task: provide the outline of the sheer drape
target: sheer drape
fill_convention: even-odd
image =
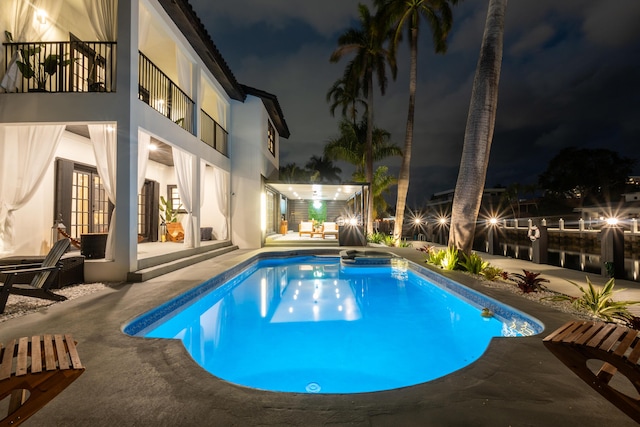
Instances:
[[[182,222],[185,230],[184,245],[187,247],[194,247],[194,240],[197,230],[195,228],[197,223],[196,218],[193,214],[193,202],[192,198],[193,190],[193,156],[172,146],[173,159],[177,181],[177,187],[181,201],[185,210],[187,211],[186,220]]]
[[[150,135],[143,132],[140,129],[138,132],[138,166],[137,185],[138,193],[140,193],[144,184],[145,180],[147,166],[149,154],[150,140]]]
[[[117,41],[117,16],[118,0],[84,0],[84,4],[91,24],[96,36],[99,41]]]
[[[218,168],[214,168],[214,176],[215,186],[214,193],[218,207],[225,219],[223,226],[220,233],[220,239],[224,240],[228,239],[228,213],[229,209],[228,205],[229,187],[229,178],[226,172]]]
[[[1,0],[13,2],[10,8],[14,13],[10,14],[11,20],[8,31],[12,33],[14,42],[30,42],[41,41],[46,33],[52,29],[53,24],[57,21],[62,4],[61,0],[33,0],[29,1],[17,0]],[[7,68],[7,72],[0,83],[0,87],[9,92],[15,91],[20,75],[16,62],[21,59],[18,51],[11,58]],[[47,13],[47,23],[42,25],[34,19],[36,11],[40,9]],[[5,57],[4,50],[0,44],[0,54]]]
[[[106,193],[110,201],[115,205],[116,201],[117,156],[117,133],[114,125],[97,124],[95,125],[88,125],[88,127],[96,161],[96,167]],[[110,260],[114,260],[115,250],[116,210],[117,206],[112,213],[107,240],[105,252],[105,259]]]
[[[55,152],[64,131],[66,125],[34,125],[32,126],[0,126],[0,252],[9,252],[13,250],[14,232],[14,212],[22,207],[33,197],[54,157]]]
[[[176,47],[176,61],[177,69],[178,85],[191,99],[192,95],[192,84],[191,63],[185,55]]]
[[[98,41],[109,42],[117,41],[117,18],[118,0],[84,0],[85,8],[91,24]],[[105,71],[107,74],[105,83],[107,91],[110,92],[115,88],[115,81],[116,75],[111,75],[112,67],[106,67]]]

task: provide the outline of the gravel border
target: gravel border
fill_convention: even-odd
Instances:
[[[63,304],[65,301],[60,302],[49,300],[10,294],[4,311],[0,316],[0,323],[10,319],[23,316],[37,311],[43,308],[56,304]],[[61,289],[53,290],[53,293],[67,297],[67,301],[75,299],[79,297],[97,292],[105,289],[107,285],[100,283],[93,283],[89,284],[82,284],[65,287]]]

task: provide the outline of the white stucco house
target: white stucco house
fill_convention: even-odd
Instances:
[[[264,180],[277,177],[280,140],[290,134],[276,95],[239,83],[187,0],[94,1],[90,0],[3,0],[0,4],[0,29],[4,35],[0,58],[0,257],[46,254],[56,237],[59,220],[73,239],[80,242],[84,236],[100,235],[107,238],[104,258],[85,261],[85,280],[107,281],[132,280],[132,274],[159,263],[192,257],[209,250],[206,229],[210,228],[217,247],[260,248],[265,238],[265,216],[274,221],[280,216],[278,203],[265,203]],[[178,210],[184,233],[183,242],[154,243],[162,241],[162,197]],[[155,261],[142,255],[154,244]]]

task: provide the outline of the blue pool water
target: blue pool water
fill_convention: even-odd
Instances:
[[[341,266],[338,258],[297,257],[286,259],[261,260],[253,263],[236,276],[218,285],[202,284],[212,290],[180,298],[136,320],[125,328],[125,332],[138,336],[180,339],[195,361],[212,374],[233,383],[264,390],[310,393],[352,393],[385,390],[418,384],[441,377],[472,363],[482,355],[493,337],[532,335],[544,329],[538,321],[461,285],[437,275],[429,281],[405,260],[394,260],[393,266],[357,267]],[[485,306],[495,314],[490,319],[480,315]]]

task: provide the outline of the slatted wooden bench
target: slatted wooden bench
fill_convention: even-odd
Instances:
[[[560,360],[584,381],[633,419],[640,424],[640,399],[626,393],[611,386],[610,382],[616,372],[626,377],[636,389],[640,393],[640,339],[638,335],[640,331],[611,323],[578,321],[570,321],[552,333],[543,340],[545,346]],[[604,362],[597,373],[593,372],[587,365],[587,360],[596,359]]]
[[[63,390],[86,370],[82,365],[76,348],[76,344],[70,335],[44,335],[42,336],[24,337],[10,341],[3,347],[0,343],[0,401],[11,395],[7,416],[0,420],[0,427],[18,425],[32,415]]]

